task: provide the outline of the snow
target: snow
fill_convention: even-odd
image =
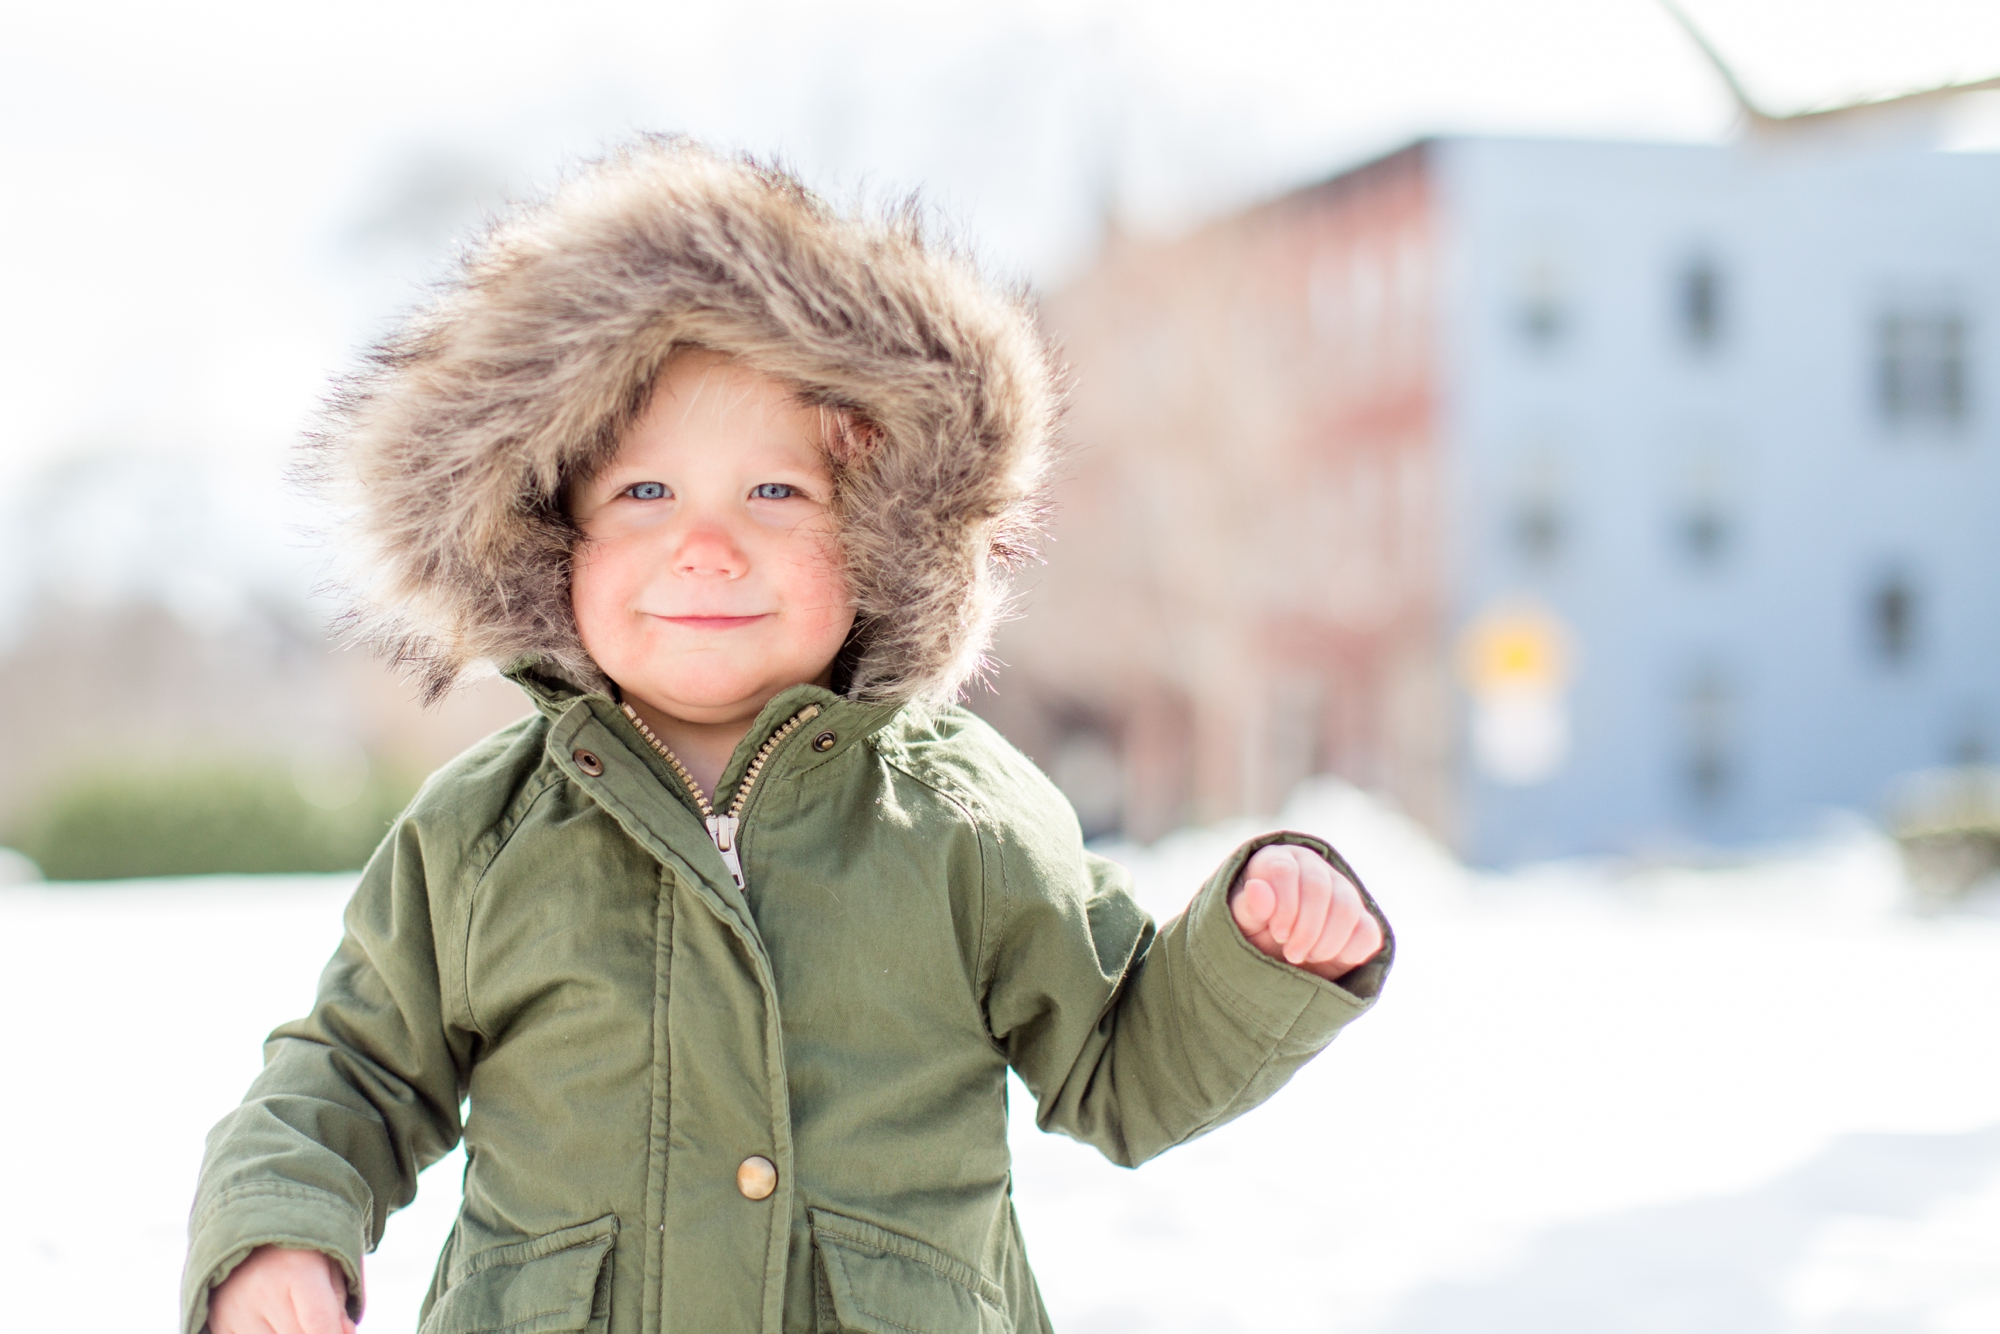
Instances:
[[[2000,1328],[2000,922],[1973,909],[1925,916],[1906,910],[1892,846],[1865,827],[1838,828],[1816,844],[1702,869],[1576,863],[1493,877],[1464,871],[1396,814],[1349,788],[1305,788],[1277,823],[1322,834],[1344,850],[1397,926],[1400,955],[1382,1003],[1264,1108],[1131,1174],[1015,1116],[1016,1195],[1046,1297],[1065,1334],[1293,1329],[1384,1334],[1653,1331],[1947,1334]],[[0,1070],[0,1283],[8,1327],[117,1331],[172,1327],[188,1202],[205,1132],[256,1071],[261,1034],[307,1004],[352,876],[0,887]],[[368,1265],[367,1330],[409,1330],[454,1207],[461,1159],[437,1164]],[[1148,907],[1170,913],[1250,825],[1187,831],[1151,847],[1110,850],[1133,867]]]

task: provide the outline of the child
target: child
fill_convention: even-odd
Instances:
[[[616,154],[487,239],[456,285],[351,387],[316,450],[321,480],[340,488],[372,574],[360,615],[436,697],[479,662],[502,663],[538,709],[434,775],[365,870],[311,1015],[277,1030],[246,1101],[211,1133],[192,1218],[183,1315],[188,1334],[335,1334],[362,1313],[362,1260],[427,1163],[466,1142],[465,1200],[425,1307],[424,1334],[553,1331],[968,1333],[1048,1329],[1010,1204],[1005,1073],[1016,1069],[1037,1100],[1037,1120],[1132,1166],[1262,1101],[1373,1000],[1391,960],[1388,933],[1330,848],[1295,833],[1253,839],[1157,935],[1116,866],[1084,851],[1069,807],[1032,765],[951,699],[979,664],[1000,597],[994,565],[1026,552],[1055,408],[1051,360],[1021,302],[996,295],[902,216],[878,222],[836,214],[783,174],[670,140]]]

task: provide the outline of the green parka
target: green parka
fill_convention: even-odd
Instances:
[[[1037,1100],[1037,1120],[1132,1166],[1240,1114],[1266,1097],[1372,1002],[1392,949],[1335,985],[1262,956],[1232,924],[1225,894],[1252,848],[1283,838],[1337,856],[1312,837],[1275,834],[1245,845],[1157,935],[1117,865],[1085,851],[1069,805],[1031,764],[965,711],[862,704],[804,685],[771,701],[731,761],[720,790],[748,787],[736,843],[746,887],[739,888],[685,786],[607,696],[522,672],[539,712],[471,749],[430,781],[364,872],[311,1015],[277,1030],[246,1101],[212,1132],[192,1218],[183,1317],[188,1334],[204,1328],[209,1290],[261,1243],[320,1249],[340,1262],[361,1313],[361,1262],[426,1165],[465,1140],[464,1202],[426,1305],[423,1334],[583,1332],[991,1334],[1048,1329],[1010,1203],[1005,1072],[1015,1068]],[[776,1188],[760,1199],[739,1186],[739,1167],[754,1155],[775,1166]]]

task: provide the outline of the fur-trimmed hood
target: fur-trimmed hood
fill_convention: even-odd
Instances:
[[[428,700],[470,672],[534,658],[589,690],[607,685],[580,642],[571,611],[568,568],[578,533],[562,508],[564,483],[606,463],[671,350],[692,344],[736,358],[859,422],[873,443],[850,462],[835,461],[836,509],[858,617],[841,675],[849,696],[877,702],[949,699],[980,669],[1004,595],[1004,568],[1026,555],[1038,526],[1057,400],[1053,359],[1022,293],[995,291],[964,255],[927,236],[912,206],[875,216],[837,211],[776,167],[718,155],[683,139],[647,139],[604,158],[491,230],[428,309],[379,347],[336,397],[304,469],[341,511],[336,538],[353,629],[415,674]]]

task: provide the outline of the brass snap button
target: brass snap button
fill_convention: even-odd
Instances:
[[[837,742],[837,735],[831,731],[826,731],[816,735],[811,744],[815,751],[823,753],[831,750]]]
[[[600,758],[588,750],[579,748],[573,752],[573,758],[579,769],[587,775],[594,777],[602,775],[604,766]]]
[[[744,1159],[737,1171],[736,1178],[738,1189],[743,1196],[753,1201],[766,1199],[775,1191],[777,1184],[777,1171],[775,1165],[767,1158],[760,1155],[753,1155]]]

